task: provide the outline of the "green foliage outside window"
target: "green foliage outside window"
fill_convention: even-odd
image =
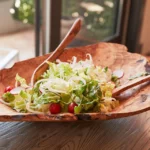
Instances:
[[[34,0],[14,0],[14,2],[13,7],[12,7],[10,12],[13,12],[11,13],[14,19],[21,21],[24,23],[26,23],[33,24],[34,22],[34,11],[35,13],[34,4]]]
[[[68,0],[63,0],[62,7],[62,16],[69,19],[73,16],[70,16],[75,12],[76,12],[80,15],[78,16],[82,16],[84,20],[84,27],[85,27],[87,31],[85,36],[90,38],[100,40],[112,35],[115,33],[116,22],[117,6],[118,0]],[[95,4],[102,7],[104,10],[101,12],[100,13],[96,11],[90,11],[85,8],[84,9],[81,5],[83,2],[88,4],[90,3]]]
[[[117,5],[118,0],[62,0],[62,17],[63,19],[67,19],[69,20],[74,18],[76,17],[72,15],[75,14],[83,18],[84,20],[84,27],[87,31],[85,36],[96,39],[100,40],[112,35],[115,33],[115,29],[116,25],[115,19],[117,11],[116,7]],[[34,11],[35,13],[34,4],[34,0],[14,0],[14,3],[12,9],[12,15],[14,19],[21,21],[24,23],[34,24]],[[81,6],[82,3],[87,4],[91,3],[103,8],[103,11],[99,12],[95,11],[90,11],[86,8]]]

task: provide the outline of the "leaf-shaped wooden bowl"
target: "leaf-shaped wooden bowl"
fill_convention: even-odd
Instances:
[[[150,109],[150,87],[149,83],[146,83],[131,89],[121,94],[118,98],[120,101],[120,106],[115,109],[111,112],[107,113],[92,113],[78,114],[76,115],[68,113],[63,113],[55,115],[45,115],[20,113],[16,112],[10,108],[0,103],[0,121],[66,121],[89,120],[104,120],[118,118],[125,117],[141,113]],[[150,68],[147,61],[145,57],[138,54],[134,54],[127,52],[127,48],[123,45],[108,43],[99,43],[97,44],[91,45],[83,47],[73,48],[66,49],[59,59],[62,61],[67,61],[72,59],[72,56],[77,56],[78,60],[85,59],[87,53],[91,53],[95,65],[107,66],[114,70],[119,69],[123,69],[125,73],[121,81],[121,85],[125,84],[129,82],[129,77],[133,76],[136,74],[146,71],[150,71]],[[49,55],[42,56],[27,60],[16,63],[12,68],[0,70],[0,96],[3,94],[4,88],[9,85],[14,85],[16,73],[25,78],[30,83],[31,76],[35,68],[46,59]]]

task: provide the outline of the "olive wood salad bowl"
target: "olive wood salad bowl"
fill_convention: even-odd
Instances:
[[[0,103],[0,121],[66,121],[89,120],[105,120],[126,117],[138,114],[146,111],[150,109],[150,93],[149,95],[150,87],[148,80],[147,82],[140,82],[140,84],[129,89],[123,92],[117,96],[117,101],[118,99],[121,104],[110,112],[106,113],[84,113],[76,114],[66,113],[62,113],[54,115],[52,114],[48,115],[48,114],[42,115],[44,114],[24,113],[19,113],[10,108],[4,104]],[[143,72],[150,72],[150,67],[146,58],[138,54],[134,54],[127,52],[127,48],[123,45],[108,43],[99,43],[97,44],[81,47],[64,49],[66,50],[60,55],[59,59],[62,61],[66,61],[71,60],[73,56],[76,56],[78,60],[85,60],[87,52],[92,55],[93,61],[95,65],[99,65],[104,67],[107,66],[112,70],[121,69],[124,71],[124,76],[120,80],[121,85],[125,86],[131,82],[129,78]],[[0,70],[0,98],[3,93],[5,88],[9,85],[14,86],[15,82],[15,77],[17,73],[21,76],[26,79],[28,83],[30,83],[31,77],[36,67],[42,63],[45,59],[49,57],[50,54],[30,59],[23,61],[17,62],[12,68]]]

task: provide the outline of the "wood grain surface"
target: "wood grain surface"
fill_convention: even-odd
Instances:
[[[0,123],[0,150],[150,150],[150,113],[146,112],[139,115],[134,116],[126,118],[116,119],[118,120],[100,121],[95,121],[85,122],[81,121],[77,122],[52,123],[48,122],[38,122],[34,123],[24,122],[21,123],[17,122],[9,123],[11,122]]]

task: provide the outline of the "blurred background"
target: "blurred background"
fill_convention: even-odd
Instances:
[[[150,0],[57,0],[59,1],[53,0],[0,0],[0,68],[10,66],[14,61],[23,60],[48,53],[56,48],[60,42],[72,25],[76,18],[80,17],[82,20],[82,28],[80,32],[74,40],[68,47],[72,47],[86,45],[103,41],[120,43],[126,45],[131,53],[132,52],[140,53],[144,55],[150,55],[150,44],[149,40],[150,28],[150,15],[149,11],[150,7]]]

